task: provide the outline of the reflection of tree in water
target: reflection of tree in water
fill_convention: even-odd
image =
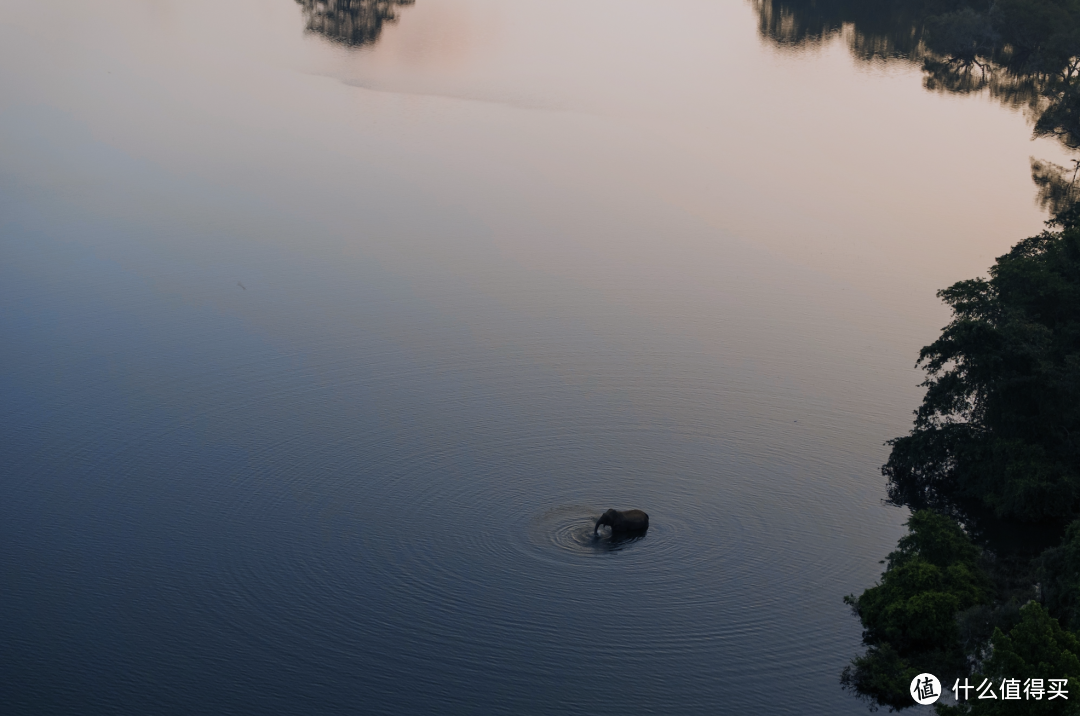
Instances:
[[[1074,160],[1074,167],[1068,168],[1050,162],[1032,159],[1031,164],[1033,180],[1038,188],[1037,198],[1040,206],[1049,211],[1053,216],[1060,216],[1080,199],[1080,186],[1076,183],[1080,172],[1080,160]]]
[[[378,38],[385,23],[394,23],[397,18],[395,11],[397,7],[412,4],[414,0],[296,0],[302,6],[309,31],[316,32],[336,42],[355,47],[374,43]]]
[[[874,706],[900,710],[913,705],[909,685],[921,671],[936,674],[944,685],[969,677],[1012,678],[1021,670],[1059,663],[1068,652],[1071,677],[1079,672],[1080,592],[1080,443],[1076,438],[1080,417],[1080,159],[1066,166],[1032,159],[1031,170],[1039,204],[1054,216],[1049,225],[1064,229],[1023,240],[996,262],[988,277],[959,282],[937,294],[953,309],[953,319],[937,341],[921,350],[919,364],[927,372],[926,393],[910,434],[890,441],[890,457],[881,470],[888,479],[888,502],[913,510],[908,532],[888,556],[879,584],[845,598],[862,623],[865,651],[842,672],[841,684]],[[858,58],[895,59],[922,64],[926,89],[954,93],[986,92],[1006,105],[1026,111],[1036,137],[1053,137],[1072,150],[1080,150],[1080,0],[917,0],[755,0],[762,34],[782,47],[805,47],[840,36]],[[1064,713],[1066,709],[996,708],[996,703],[974,702],[947,709],[949,714]]]
[[[759,15],[759,28],[762,34],[780,45],[794,48],[817,44],[846,32],[851,50],[864,60],[879,57],[905,57],[915,52],[921,43],[914,15],[905,3],[892,3],[851,0],[826,0],[819,2],[804,0],[752,0]]]
[[[922,63],[926,89],[955,93],[986,92],[1008,106],[1025,110],[1033,123],[1034,137],[1053,137],[1071,150],[1080,150],[1080,10],[1060,0],[998,0],[992,3],[970,3],[966,0],[938,0],[932,4],[920,0],[753,0],[758,13],[761,34],[784,47],[801,47],[817,44],[836,36],[844,37],[855,56],[865,59],[896,59]],[[1052,171],[1047,163],[1032,160],[1033,178],[1039,187],[1039,204],[1057,214],[1080,194],[1060,185],[1065,176],[1075,179],[1073,170]]]

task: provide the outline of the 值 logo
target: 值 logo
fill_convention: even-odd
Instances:
[[[922,673],[915,677],[912,682],[909,689],[913,699],[920,705],[927,705],[935,703],[941,697],[941,686],[939,681],[933,674],[927,673]]]

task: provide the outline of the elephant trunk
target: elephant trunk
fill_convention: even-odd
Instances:
[[[605,524],[604,518],[602,517],[598,519],[594,527],[594,536],[598,534],[598,530],[601,525]]]

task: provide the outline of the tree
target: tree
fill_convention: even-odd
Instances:
[[[1049,611],[1059,619],[1064,626],[1074,629],[1080,626],[1080,522],[1073,522],[1068,529],[1063,543],[1058,547],[1046,551],[1040,558],[1045,604]]]
[[[1071,715],[1080,714],[1080,658],[1080,639],[1060,626],[1041,605],[1035,602],[1030,602],[1020,610],[1020,621],[1007,635],[1000,629],[995,630],[992,640],[992,653],[971,681],[978,685],[984,677],[994,682],[998,696],[996,700],[973,699],[954,707],[937,707],[941,716],[965,714],[973,716],[1012,716]],[[1048,686],[1048,679],[1066,679],[1068,699],[1049,699],[1048,695],[1040,699],[1002,700],[1000,690],[1003,679],[1016,679],[1022,684],[1029,679],[1041,679]]]
[[[879,584],[866,590],[858,597],[845,597],[864,625],[863,641],[869,648],[865,655],[854,660],[841,677],[842,684],[865,698],[897,709],[912,705],[907,686],[916,674],[927,671],[940,675],[960,674],[966,664],[956,617],[962,611],[987,601],[989,583],[979,565],[980,551],[954,521],[945,516],[928,511],[913,513],[907,523],[910,532],[900,540],[897,550],[889,555],[886,569]]]
[[[927,370],[926,393],[911,434],[891,441],[892,451],[883,471],[890,481],[890,500],[917,508],[929,506],[963,515],[966,507],[983,507],[1002,517],[1028,522],[1051,521],[1061,528],[1077,514],[1080,503],[1080,229],[1072,228],[1060,233],[1046,233],[1020,242],[990,270],[990,278],[958,282],[938,295],[953,308],[953,319],[934,343],[922,349],[918,363]]]

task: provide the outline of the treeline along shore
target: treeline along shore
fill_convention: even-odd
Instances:
[[[879,584],[846,599],[862,622],[867,650],[844,671],[841,683],[872,702],[897,709],[915,705],[908,688],[916,674],[932,672],[949,688],[958,680],[977,686],[991,681],[998,700],[972,698],[953,707],[937,706],[940,713],[1003,714],[1080,713],[1080,549],[1080,249],[1080,227],[1071,227],[1023,240],[991,267],[989,279],[964,280],[938,293],[953,309],[953,319],[935,342],[921,350],[919,361],[927,372],[926,393],[909,434],[891,441],[891,455],[883,470],[889,480],[889,501],[912,509],[907,533],[889,556]],[[1000,693],[1006,678],[1021,686],[1031,680],[1067,679],[1069,698],[1004,700]]]
[[[1080,210],[1076,166],[1068,168],[1032,159],[1032,175],[1041,203],[1053,216],[1043,233],[1020,241],[990,268],[989,277],[962,281],[938,293],[952,310],[952,319],[934,342],[921,350],[917,363],[926,371],[925,394],[909,434],[890,441],[891,453],[883,471],[888,480],[888,501],[911,510],[907,533],[885,560],[879,583],[845,599],[863,624],[864,651],[842,672],[841,683],[875,707],[901,710],[916,705],[909,688],[918,673],[933,673],[947,690],[957,683],[973,686],[956,705],[935,704],[939,714],[1080,714]],[[1080,0],[756,0],[761,33],[780,45],[800,45],[842,36],[857,57],[921,63],[928,90],[952,92],[987,92],[1006,104],[1027,109],[1035,136],[1054,137],[1070,149],[1080,149]]]

